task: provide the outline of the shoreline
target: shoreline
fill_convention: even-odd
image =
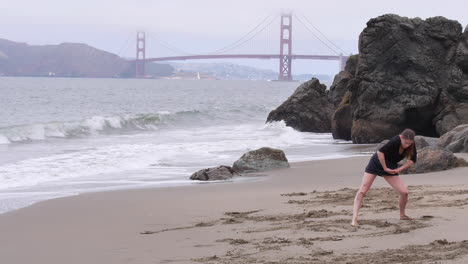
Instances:
[[[105,187],[95,190],[88,191],[87,189],[79,190],[75,193],[66,192],[64,193],[58,193],[58,192],[49,198],[44,199],[35,201],[27,205],[18,207],[5,211],[0,210],[0,215],[13,211],[31,206],[37,203],[48,201],[53,199],[57,199],[74,196],[77,196],[85,194],[105,192],[120,191],[130,190],[149,189],[169,188],[176,187],[189,186],[193,186],[199,184],[231,183],[241,182],[246,181],[252,181],[251,177],[252,173],[244,175],[236,178],[228,180],[216,182],[217,181],[209,181],[205,182],[201,181],[200,182],[189,180],[190,175],[186,176],[183,182],[180,181],[183,179],[179,179],[173,180],[176,182],[167,182],[162,184],[158,182],[146,185],[138,186],[110,187]],[[327,155],[323,157],[312,157],[307,160],[303,160],[291,162],[289,163],[297,163],[314,161],[339,159],[346,158],[355,157],[368,156],[368,154],[359,153],[357,154],[335,154]],[[6,194],[10,192],[6,191],[1,194]],[[366,148],[366,144],[364,144],[362,148]],[[15,191],[10,193],[15,194]]]
[[[0,214],[0,256],[8,263],[146,263],[258,263],[262,260],[290,260],[299,263],[313,263],[315,257],[319,261],[339,261],[334,258],[346,257],[353,252],[364,258],[372,258],[372,254],[393,248],[400,249],[406,245],[420,246],[424,253],[429,242],[444,239],[458,243],[468,237],[459,232],[468,218],[464,211],[468,198],[468,167],[457,168],[446,171],[402,176],[410,191],[408,213],[417,220],[407,223],[398,220],[397,198],[382,178],[377,178],[369,193],[369,200],[364,200],[372,207],[363,207],[360,217],[363,226],[356,230],[349,228],[352,199],[359,184],[369,156],[360,156],[340,159],[294,162],[290,168],[274,170],[242,177],[268,176],[261,180],[156,188],[148,188],[87,193],[39,202],[27,207]],[[460,256],[468,253],[460,246],[453,250],[461,250]],[[427,252],[443,253],[430,246]],[[456,189],[456,194],[447,191]]]

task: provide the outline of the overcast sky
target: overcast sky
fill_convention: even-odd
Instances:
[[[271,53],[279,50],[279,19],[281,12],[290,11],[307,23],[307,19],[336,45],[347,53],[356,53],[358,36],[369,19],[387,13],[394,13],[402,16],[426,18],[434,16],[442,16],[459,21],[464,28],[468,23],[468,2],[460,0],[404,0],[383,1],[369,0],[353,0],[349,1],[327,0],[322,1],[310,0],[238,0],[234,1],[212,0],[84,0],[77,1],[55,0],[16,0],[12,1],[0,0],[0,38],[36,45],[57,44],[64,42],[80,42],[124,56],[135,57],[135,30],[145,30],[149,35],[147,39],[147,56],[160,56],[175,55],[175,52],[165,48],[163,44],[191,53],[208,53],[225,46],[237,40],[266,18],[278,18],[256,38],[234,52]],[[321,43],[298,21],[293,18],[293,54],[331,53],[330,49]],[[294,73],[325,73],[334,74],[337,69],[337,62],[294,61],[293,66]],[[276,61],[267,61],[243,60],[237,62],[277,70],[278,66]],[[164,43],[158,42],[157,38],[163,39]]]

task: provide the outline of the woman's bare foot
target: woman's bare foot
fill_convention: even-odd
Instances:
[[[359,225],[357,221],[358,220],[352,220],[351,225],[354,227],[358,227]]]
[[[400,220],[412,220],[414,219],[406,215],[402,215],[401,217],[400,215]]]

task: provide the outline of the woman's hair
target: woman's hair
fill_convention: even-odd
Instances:
[[[406,158],[409,159],[412,157],[413,157],[414,153],[415,146],[414,139],[416,134],[413,130],[409,129],[405,129],[401,134],[401,136],[405,139],[414,141],[413,142],[413,144],[405,149],[403,153]]]

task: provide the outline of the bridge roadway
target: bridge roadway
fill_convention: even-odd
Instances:
[[[206,59],[280,59],[280,54],[244,54],[228,55],[222,54],[220,55],[196,55],[180,56],[164,57],[152,58],[140,59],[140,61],[151,62],[162,61],[183,60]],[[325,60],[342,60],[346,61],[348,56],[332,55],[295,55],[291,55],[291,59],[302,59]]]

